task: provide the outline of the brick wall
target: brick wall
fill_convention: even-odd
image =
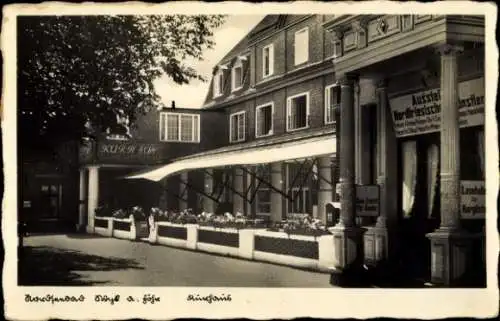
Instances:
[[[269,44],[273,44],[274,50],[274,72],[271,77],[276,75],[280,75],[285,73],[285,63],[286,59],[285,52],[285,32],[281,32],[272,36],[262,41],[255,46],[256,60],[256,67],[254,71],[256,75],[256,81],[257,83],[263,80],[263,48],[269,45]]]
[[[311,17],[292,26],[286,30],[286,70],[291,71],[311,63],[320,62],[323,58],[323,46],[324,40],[323,29],[321,25],[322,21],[322,17],[318,15]],[[300,30],[307,27],[308,28],[309,40],[309,60],[305,63],[296,66],[294,60],[295,54],[295,33]]]

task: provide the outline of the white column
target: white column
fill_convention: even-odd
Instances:
[[[327,217],[325,205],[333,200],[333,188],[331,182],[331,159],[329,156],[325,156],[318,159],[319,186],[318,197],[318,217],[322,222],[326,224]]]
[[[182,172],[180,175],[179,198],[179,210],[182,211],[187,209],[188,205],[188,193],[186,183],[188,183],[188,172]]]
[[[364,229],[357,227],[355,220],[355,186],[354,182],[355,160],[355,156],[354,97],[353,86],[356,79],[349,75],[345,75],[340,80],[341,84],[340,129],[340,157],[340,220],[330,231],[334,236],[334,244],[335,252],[334,263],[335,271],[333,271],[331,278],[331,283],[342,283],[357,282],[363,272],[363,237]]]
[[[457,54],[461,49],[447,45],[441,49],[441,162],[440,174],[441,198],[441,228],[450,229],[460,229],[460,136],[458,103],[458,71]]]
[[[386,82],[380,80],[377,91],[378,96],[377,117],[378,128],[377,173],[377,182],[380,188],[380,215],[377,222],[377,226],[386,227],[387,223],[393,225],[397,219],[397,200],[394,196],[397,192],[397,142],[390,112],[387,100]]]
[[[243,177],[244,173],[242,169],[238,167],[239,168],[235,168],[234,173],[234,182],[233,187],[235,191],[243,195],[244,193],[244,182]],[[233,201],[233,212],[234,216],[238,212],[242,214],[246,211],[244,209],[245,203],[245,199],[236,193],[232,193],[234,194]]]
[[[271,189],[271,211],[270,218],[272,222],[277,222],[282,220],[283,208],[282,203],[283,197],[278,191]],[[276,163],[271,163],[271,185],[278,190],[282,191],[283,188],[282,162]]]
[[[212,195],[213,189],[213,169],[206,169],[206,171],[204,177],[204,190],[205,194],[210,195]],[[203,211],[210,213],[214,213],[215,209],[215,201],[208,197],[204,196],[203,203]]]
[[[355,184],[363,184],[361,181],[363,174],[363,165],[366,161],[366,159],[363,159],[363,146],[364,148],[363,139],[364,127],[363,118],[363,112],[361,106],[359,102],[359,92],[360,90],[359,85],[354,85],[354,121],[355,133],[354,137],[355,141]]]
[[[377,85],[377,156],[377,183],[379,187],[379,214],[375,225],[368,228],[365,234],[365,263],[370,266],[379,267],[381,262],[385,262],[390,254],[389,240],[391,231],[388,228],[395,225],[397,218],[397,184],[397,143],[393,126],[389,107],[387,103],[387,98],[386,83],[385,79],[380,79]],[[386,273],[383,268],[377,273]]]
[[[86,222],[86,209],[87,205],[86,201],[87,191],[86,172],[86,168],[81,168],[79,172],[79,212],[78,225],[77,229],[80,230],[81,228],[85,228]]]
[[[94,223],[95,211],[98,206],[99,200],[99,166],[89,166],[88,198],[88,209],[87,216],[88,214],[87,231],[93,234],[94,230]]]
[[[461,198],[460,189],[460,136],[458,102],[458,68],[457,55],[463,51],[461,47],[445,44],[439,48],[441,56],[441,129],[440,177],[441,223],[439,228],[428,236],[431,242],[431,278],[433,283],[449,286],[460,284],[467,268],[467,258],[471,253],[470,243],[471,239],[467,232],[461,228],[460,205]]]

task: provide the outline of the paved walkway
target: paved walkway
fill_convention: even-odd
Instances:
[[[243,287],[331,287],[328,274],[305,271],[288,267],[225,257],[145,243],[88,235],[71,234],[67,235],[51,235],[29,236],[24,239],[25,249],[20,258],[20,285],[81,285],[144,286],[198,286]]]

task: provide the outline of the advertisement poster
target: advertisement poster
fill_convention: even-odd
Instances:
[[[485,203],[485,181],[477,181],[461,180],[461,202],[460,206],[461,212],[461,217],[464,219],[484,219],[486,210]]]
[[[379,216],[379,185],[357,185],[356,188],[356,215],[363,216]]]
[[[397,97],[390,100],[391,113],[396,134],[397,137],[411,136],[439,131],[441,118],[441,101],[440,88],[429,90],[408,95]],[[484,124],[484,112],[485,102],[484,77],[471,80],[459,83],[458,88],[459,99],[458,104],[460,119],[459,121],[460,127],[470,127]]]

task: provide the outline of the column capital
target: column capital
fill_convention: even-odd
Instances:
[[[337,83],[342,87],[354,87],[354,86],[358,79],[357,75],[351,74],[341,74],[343,75],[339,75]]]
[[[447,44],[441,44],[436,47],[436,52],[442,56],[455,56],[460,54],[464,51],[464,47],[457,44],[449,44],[445,43]]]
[[[330,30],[329,30],[333,38],[333,41],[338,41],[343,39],[344,34],[344,30],[340,29],[332,29]]]
[[[384,91],[386,90],[388,85],[388,81],[387,78],[383,77],[380,77],[375,79],[376,87],[376,91]]]
[[[365,30],[368,24],[368,21],[365,19],[359,19],[361,20],[357,20],[351,23],[351,27],[356,31],[361,31]]]

